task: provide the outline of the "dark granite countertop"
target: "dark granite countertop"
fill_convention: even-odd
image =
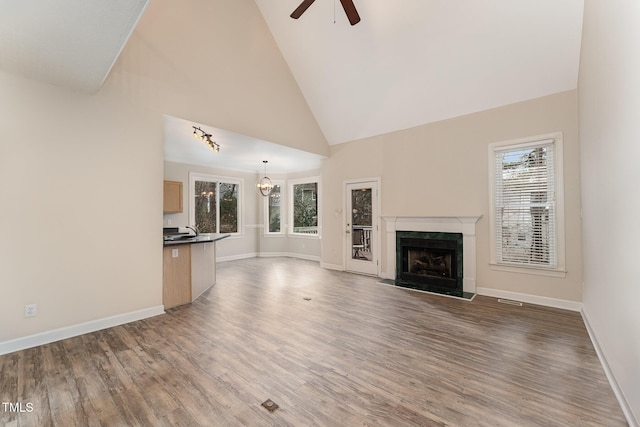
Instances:
[[[186,244],[203,243],[210,242],[214,242],[230,237],[230,234],[208,233],[203,234],[199,234],[198,236],[190,235],[184,235],[164,236],[164,246],[170,246]]]

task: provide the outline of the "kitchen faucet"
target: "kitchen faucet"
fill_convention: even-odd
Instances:
[[[186,228],[193,230],[196,236],[200,235],[199,234],[199,231],[197,225],[195,226],[186,226]]]

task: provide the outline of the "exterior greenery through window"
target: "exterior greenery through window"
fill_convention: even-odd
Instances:
[[[359,226],[372,227],[372,195],[371,188],[364,188],[360,190],[352,192],[352,206],[353,210],[352,215],[352,222],[353,226]]]
[[[295,234],[303,234],[318,235],[318,182],[306,182],[292,185],[292,213],[293,217],[292,232]]]
[[[280,184],[274,184],[273,190],[267,199],[268,215],[268,233],[281,233],[281,199],[282,193]]]
[[[554,269],[558,268],[558,244],[557,237],[563,222],[557,206],[562,201],[558,196],[558,189],[561,185],[561,172],[557,166],[558,139],[553,138],[541,140],[526,141],[516,144],[493,144],[491,149],[492,163],[492,233],[495,237],[492,247],[492,261],[496,264]]]
[[[193,214],[192,221],[201,233],[239,233],[239,197],[240,183],[232,180],[210,178],[199,176],[192,180]]]

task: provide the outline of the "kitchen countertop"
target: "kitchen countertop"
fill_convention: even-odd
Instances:
[[[230,237],[230,234],[208,233],[200,234],[196,236],[192,235],[171,236],[169,240],[165,235],[163,246],[172,246],[186,244],[203,243],[210,242],[214,242]]]

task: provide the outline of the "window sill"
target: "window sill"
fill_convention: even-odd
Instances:
[[[553,269],[536,267],[516,266],[510,265],[489,263],[491,270],[509,272],[523,274],[537,275],[550,277],[565,278],[567,272],[563,269]]]

